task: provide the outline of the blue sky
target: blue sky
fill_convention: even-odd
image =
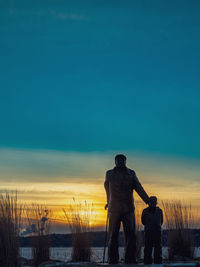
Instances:
[[[128,157],[128,166],[134,169],[149,195],[157,195],[159,199],[179,199],[191,202],[195,207],[199,207],[200,165],[200,127],[199,123],[200,111],[200,17],[200,0],[149,1],[89,0],[0,0],[0,192],[17,189],[22,200],[59,207],[59,212],[73,198],[90,201],[95,204],[99,224],[104,224],[106,214],[104,210],[105,196],[103,185],[105,171],[114,166],[113,158],[116,153],[125,153]]]
[[[200,37],[199,32],[200,22],[199,11],[200,1],[95,1],[12,1],[0,1],[0,85],[0,121],[1,125],[0,138],[0,147],[34,149],[50,149],[81,152],[96,151],[143,151],[194,158],[200,158],[200,145],[199,141],[200,129],[199,123],[200,109],[199,105],[200,95]]]

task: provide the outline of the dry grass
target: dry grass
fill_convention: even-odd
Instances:
[[[193,223],[194,219],[191,205],[188,206],[183,204],[181,201],[168,201],[162,203],[165,217],[165,224],[167,228],[168,232],[168,257],[170,260],[179,259],[193,259],[194,255],[194,251],[191,228],[193,228]]]
[[[19,245],[18,239],[21,225],[22,211],[22,206],[18,205],[17,192],[13,193],[4,193],[0,194],[0,266],[5,267],[16,267],[20,266],[20,262]]]
[[[49,234],[51,222],[50,216],[50,212],[47,208],[40,205],[32,205],[26,209],[28,223],[29,225],[30,231],[32,238],[32,250],[33,260],[34,266],[38,266],[41,263],[49,260],[50,258],[50,236]]]
[[[86,261],[90,261],[92,256],[90,232],[91,232],[91,217],[93,213],[93,205],[89,204],[85,201],[83,205],[82,203],[77,204],[74,198],[74,203],[67,208],[63,210],[66,219],[71,231],[72,235],[72,261],[75,262]]]

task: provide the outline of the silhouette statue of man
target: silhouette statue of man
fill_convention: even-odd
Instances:
[[[109,230],[108,253],[108,260],[110,264],[117,264],[119,259],[118,246],[118,238],[120,227],[121,221],[123,224],[125,239],[125,263],[129,264],[136,263],[136,247],[135,224],[134,202],[133,197],[133,190],[135,190],[147,205],[150,199],[140,183],[134,171],[126,167],[126,156],[121,154],[115,155],[115,162],[116,166],[112,169],[107,171],[104,186],[106,191],[107,197],[107,203],[105,206],[106,210],[108,206],[109,224]]]

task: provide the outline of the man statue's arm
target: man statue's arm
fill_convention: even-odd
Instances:
[[[104,187],[106,192],[107,200],[107,205],[106,203],[105,210],[107,208],[109,201],[109,181],[108,172],[106,172],[105,182],[104,183]]]
[[[136,175],[135,173],[134,177],[135,175],[134,180],[134,188],[143,201],[147,204],[149,203],[149,197],[148,195],[144,189],[139,181],[139,180]]]

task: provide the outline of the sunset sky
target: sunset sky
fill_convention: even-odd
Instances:
[[[19,198],[28,203],[38,203],[48,205],[55,211],[57,220],[61,222],[62,208],[72,202],[73,196],[78,201],[87,201],[94,204],[96,215],[95,225],[102,226],[105,222],[105,195],[103,184],[106,170],[114,167],[114,154],[123,153],[128,157],[127,166],[135,170],[148,194],[158,195],[159,201],[169,199],[180,199],[192,204],[196,207],[200,207],[199,189],[200,185],[200,126],[199,122],[200,112],[200,18],[199,14],[200,4],[198,0],[151,1],[147,0],[142,1],[66,0],[29,1],[25,0],[0,0],[0,190],[18,190]],[[63,229],[61,224],[56,230]]]

